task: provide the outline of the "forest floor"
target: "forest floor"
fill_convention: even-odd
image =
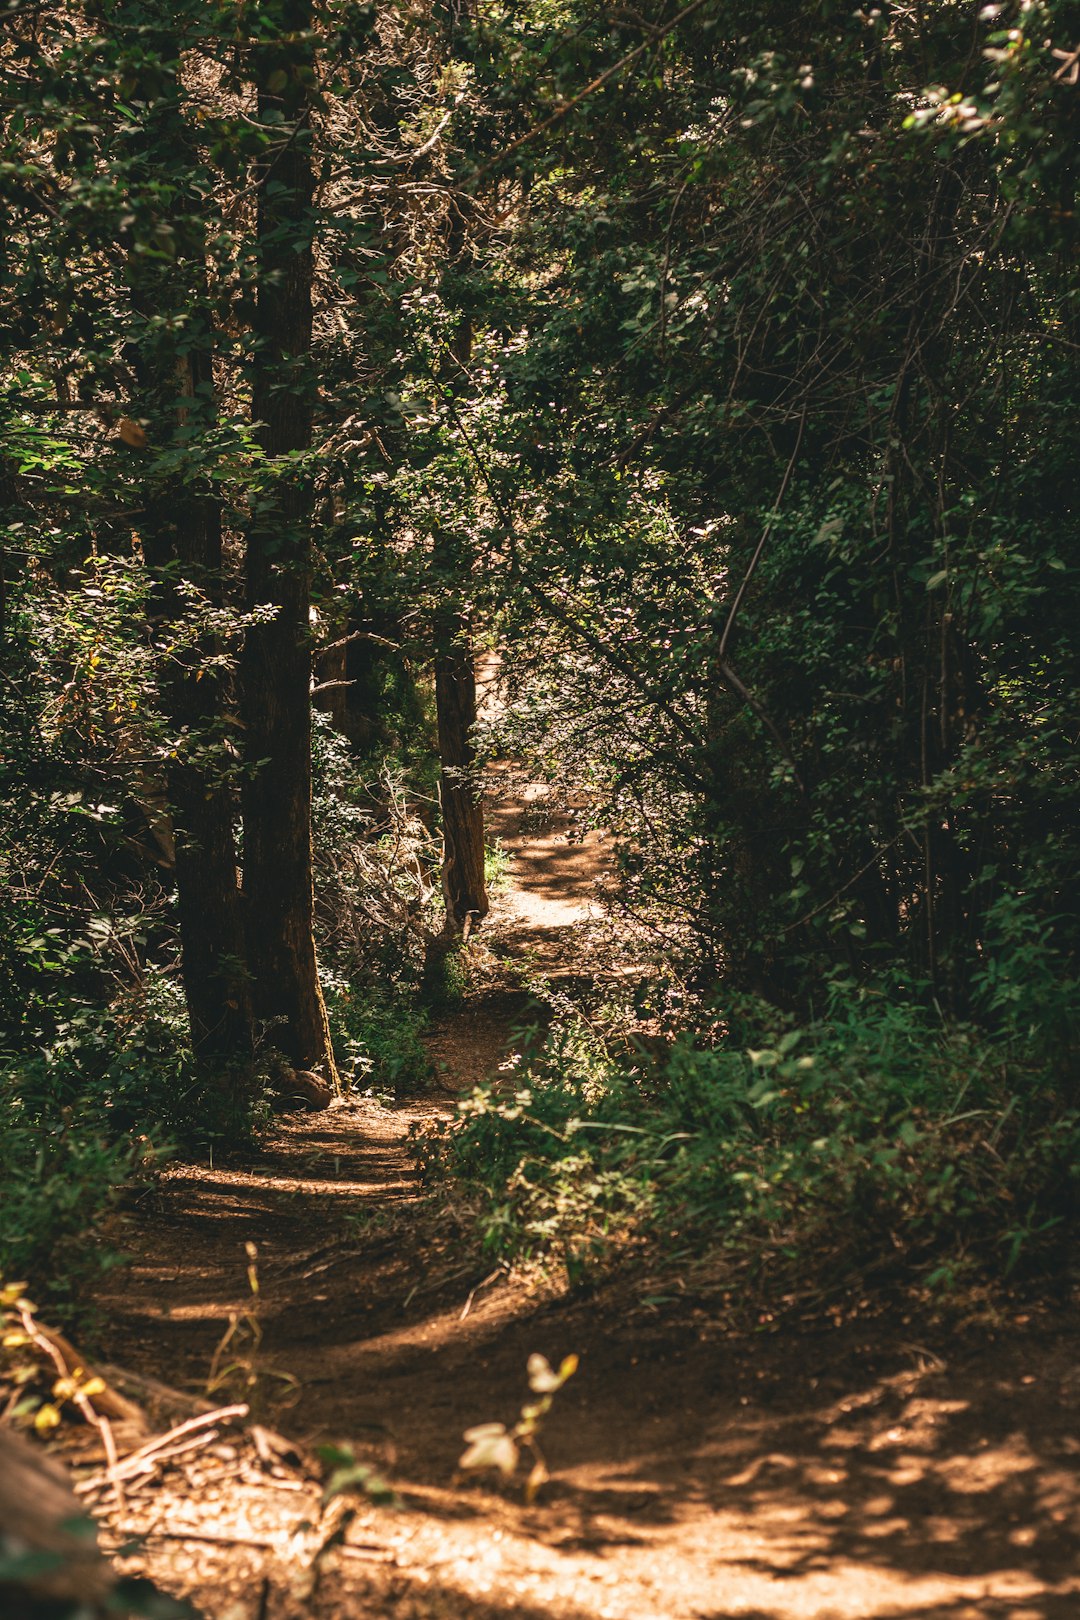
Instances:
[[[239,1399],[300,1449],[220,1424],[212,1442],[177,1456],[98,1507],[112,1547],[145,1538],[121,1566],[197,1603],[208,1620],[365,1617],[496,1620],[1074,1620],[1080,1613],[1080,1372],[1075,1355],[1077,1314],[1066,1306],[981,1301],[943,1321],[864,1301],[827,1319],[732,1325],[718,1306],[685,1287],[674,1260],[658,1273],[625,1268],[585,1295],[568,1294],[558,1280],[509,1273],[481,1255],[464,1211],[420,1197],[409,1138],[504,1061],[529,1010],[521,963],[557,982],[582,972],[602,845],[569,837],[566,820],[545,821],[537,790],[504,791],[492,811],[511,861],[509,880],[482,937],[488,969],[430,1033],[440,1080],[431,1094],[384,1105],[371,1096],[281,1120],[256,1160],[242,1166],[174,1166],[151,1196],[124,1216],[122,1243],[132,1260],[100,1290],[101,1336],[114,1363],[178,1388],[204,1392],[216,1349],[235,1320],[211,1401]],[[519,1479],[500,1484],[457,1472],[463,1430],[490,1419],[513,1423],[527,1393],[526,1360],[580,1355],[580,1369],[556,1398],[542,1441],[553,1478],[527,1506]],[[310,1448],[345,1441],[395,1487],[396,1507],[350,1496],[334,1551],[313,1555],[329,1536]],[[249,1293],[246,1243],[257,1245],[258,1298]]]

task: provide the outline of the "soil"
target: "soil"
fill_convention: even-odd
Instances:
[[[509,1274],[478,1250],[466,1209],[422,1199],[409,1140],[513,1053],[519,1027],[537,1014],[521,974],[571,980],[586,964],[604,841],[547,809],[539,789],[506,790],[493,809],[494,826],[511,859],[509,880],[477,947],[487,965],[456,1010],[434,1022],[429,1042],[439,1076],[429,1095],[391,1103],[368,1097],[281,1120],[258,1158],[245,1166],[178,1165],[126,1220],[123,1242],[132,1259],[99,1297],[111,1360],[151,1378],[202,1393],[223,1337],[235,1321],[211,1400],[242,1399],[302,1450],[253,1475],[227,1442],[131,1496],[108,1520],[117,1544],[130,1529],[154,1533],[122,1566],[194,1600],[210,1620],[467,1617],[520,1620],[1073,1620],[1080,1614],[1079,1371],[1075,1356],[1076,1305],[973,1301],[968,1322],[943,1324],[859,1300],[817,1322],[733,1321],[717,1302],[694,1294],[672,1259],[659,1277],[628,1268],[588,1295],[570,1295],[558,1279]],[[541,1439],[552,1477],[528,1506],[520,1483],[461,1474],[462,1432],[488,1420],[513,1423],[527,1394],[526,1360],[580,1355],[580,1369],[556,1398]],[[396,1507],[354,1497],[339,1551],[312,1564],[298,1552],[320,1513],[309,1448],[346,1442],[395,1487]]]

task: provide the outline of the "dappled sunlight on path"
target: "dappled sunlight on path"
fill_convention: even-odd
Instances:
[[[565,811],[548,805],[550,791],[543,783],[526,783],[519,797],[508,799],[499,794],[499,775],[506,767],[495,765],[489,768],[489,805],[487,817],[489,831],[510,857],[512,881],[498,917],[503,929],[514,935],[523,929],[562,930],[597,920],[602,915],[596,896],[597,881],[603,872],[607,853],[603,834],[593,829],[579,834],[572,817]]]
[[[176,1167],[116,1232],[134,1262],[100,1293],[115,1362],[198,1391],[229,1320],[253,1311],[260,1325],[246,1398],[301,1446],[343,1441],[394,1481],[402,1504],[391,1511],[361,1499],[313,1593],[298,1596],[284,1552],[318,1508],[318,1484],[303,1468],[253,1499],[214,1486],[209,1462],[198,1490],[168,1481],[142,1510],[148,1524],[204,1525],[202,1542],[152,1542],[129,1566],[196,1598],[212,1620],[354,1620],[802,1620],[1074,1620],[1080,1613],[1079,1375],[1074,1358],[1075,1311],[1026,1316],[991,1311],[961,1337],[890,1316],[736,1332],[720,1307],[668,1278],[649,1283],[627,1271],[586,1297],[567,1297],[557,1280],[509,1274],[477,1245],[467,1209],[421,1198],[409,1132],[451,1113],[454,1096],[494,1072],[538,1008],[499,956],[530,960],[547,976],[579,970],[577,931],[590,925],[603,842],[576,841],[536,794],[502,804],[493,819],[511,860],[509,884],[484,935],[493,970],[457,1009],[434,1020],[429,1042],[439,1073],[432,1094],[385,1106],[373,1097],[280,1121],[265,1148],[250,1164]],[[581,1355],[580,1370],[557,1400],[543,1437],[554,1478],[531,1508],[517,1486],[477,1485],[455,1473],[464,1429],[489,1420],[513,1421],[525,1394],[525,1363],[531,1352]],[[256,1244],[259,1294],[254,1306],[247,1280],[247,1243]]]

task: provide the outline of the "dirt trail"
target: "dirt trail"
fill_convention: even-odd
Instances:
[[[1074,1620],[1080,1613],[1079,1379],[1072,1314],[986,1311],[968,1335],[943,1339],[912,1323],[857,1318],[843,1326],[735,1335],[716,1310],[685,1295],[675,1261],[661,1281],[621,1278],[586,1299],[507,1277],[482,1256],[449,1206],[436,1216],[419,1202],[408,1137],[498,1064],[529,1000],[498,968],[431,1037],[442,1080],[433,1096],[386,1108],[369,1099],[283,1120],[259,1160],[244,1168],[178,1167],[127,1221],[123,1241],[135,1259],[101,1298],[113,1360],[176,1385],[200,1389],[230,1315],[249,1307],[244,1242],[258,1245],[260,1339],[252,1397],[280,1429],[306,1443],[347,1440],[394,1480],[403,1508],[362,1507],[347,1532],[340,1566],[312,1598],[265,1571],[283,1568],[266,1549],[173,1541],[131,1565],[200,1601],[209,1620],[283,1620],[283,1616],[596,1620]],[[502,801],[495,823],[513,859],[512,881],[488,929],[494,955],[529,956],[547,977],[577,970],[601,848],[569,840],[564,824],[537,825],[534,796]],[[464,1428],[488,1420],[513,1421],[525,1395],[525,1361],[531,1352],[581,1355],[581,1370],[559,1397],[543,1442],[554,1477],[536,1506],[525,1508],[517,1484],[496,1490],[454,1474]],[[199,1501],[173,1502],[175,1524],[209,1512],[217,1534],[250,1536],[253,1522],[284,1547],[313,1505],[282,1486],[280,1508],[253,1507],[241,1490],[214,1491],[211,1469]]]

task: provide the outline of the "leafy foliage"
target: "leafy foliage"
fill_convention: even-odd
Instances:
[[[44,1266],[52,1208],[61,1249],[166,1137],[202,1141],[252,1125],[251,946],[294,962],[296,941],[243,938],[236,861],[267,762],[249,740],[257,649],[291,603],[291,739],[305,822],[308,651],[324,713],[312,735],[316,925],[338,1045],[359,1079],[405,1091],[427,1073],[414,990],[431,977],[440,858],[430,664],[448,640],[500,649],[505,703],[478,740],[527,761],[618,844],[610,907],[657,962],[636,1008],[674,1044],[655,1068],[571,1023],[526,1054],[515,1097],[481,1091],[441,1161],[485,1189],[493,1245],[562,1249],[571,1271],[625,1233],[694,1234],[785,1266],[815,1247],[858,1269],[901,1249],[916,1265],[1015,1263],[1055,1241],[1071,1188],[1080,977],[1077,509],[1076,8],[1072,1],[858,9],[651,1],[636,12],[565,0],[447,15],[436,7],[171,5],[11,7],[0,123],[4,216],[0,825],[8,923],[0,943],[3,1103],[16,1187],[11,1263]],[[221,938],[205,942],[202,974],[185,957],[202,917],[192,873],[212,859]],[[303,281],[302,332],[285,354],[264,315]],[[252,414],[303,416],[289,447]]]
[[[572,1282],[645,1239],[681,1253],[727,1251],[733,1266],[771,1287],[810,1293],[874,1276],[921,1276],[940,1283],[963,1273],[986,1276],[1046,1263],[1066,1240],[1075,1203],[1080,1115],[1056,1097],[1044,1074],[1024,1061],[1024,1047],[991,1046],[972,1029],[931,1022],[916,1006],[871,995],[859,1000],[843,985],[827,1015],[812,1026],[779,1028],[769,1045],[747,1051],[728,1039],[708,1047],[682,1036],[662,1062],[628,1068],[624,1054],[605,1052],[582,1030],[556,1029],[515,1076],[515,1093],[486,1086],[460,1105],[458,1121],[421,1140],[419,1154],[429,1176],[449,1173],[480,1194],[488,1245],[499,1254],[558,1259]]]
[[[518,1422],[510,1429],[498,1421],[472,1426],[464,1435],[467,1446],[458,1463],[462,1470],[497,1470],[505,1479],[513,1476],[518,1468],[522,1447],[526,1448],[533,1460],[525,1485],[525,1501],[531,1504],[549,1477],[546,1461],[539,1446],[538,1435],[557,1394],[578,1368],[579,1358],[574,1354],[564,1357],[556,1371],[542,1354],[535,1352],[528,1358],[527,1371],[530,1392],[539,1398],[524,1403]]]

